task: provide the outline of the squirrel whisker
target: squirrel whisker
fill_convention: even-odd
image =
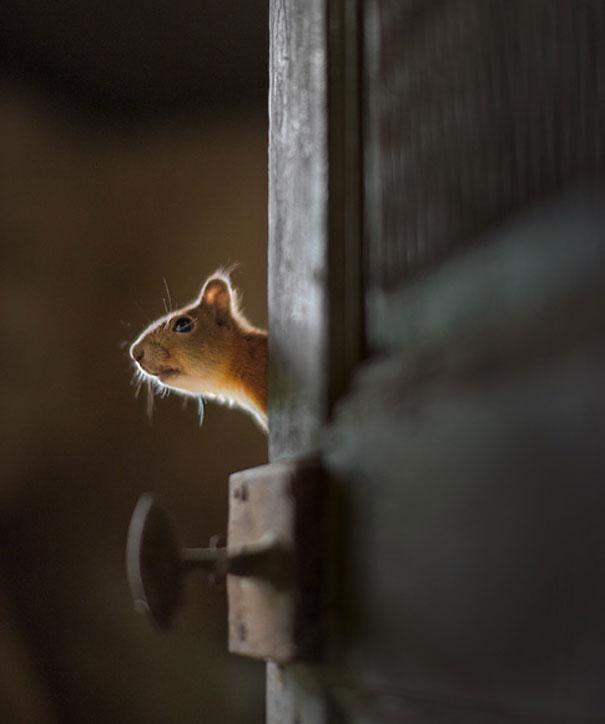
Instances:
[[[167,281],[163,279],[166,295],[162,297],[166,314],[148,326],[131,345],[130,353],[147,382],[148,397],[147,406],[148,416],[152,416],[155,394],[165,397],[172,391],[197,398],[199,420],[203,420],[205,399],[214,399],[230,406],[237,406],[250,413],[263,429],[267,430],[267,332],[253,326],[242,313],[238,292],[233,287],[225,270],[219,270],[205,282],[198,297],[181,309],[172,311],[172,299]]]

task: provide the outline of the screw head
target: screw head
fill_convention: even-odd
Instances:
[[[233,497],[244,502],[248,500],[248,494],[249,496],[248,488],[246,484],[241,485],[236,487],[233,492]]]

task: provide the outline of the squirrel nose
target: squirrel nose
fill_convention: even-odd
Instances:
[[[131,348],[131,355],[134,360],[139,363],[143,360],[145,352],[144,353],[144,348],[142,344],[137,344]]]

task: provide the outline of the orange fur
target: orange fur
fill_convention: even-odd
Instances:
[[[267,424],[267,332],[251,325],[240,310],[237,292],[232,288],[228,275],[218,271],[206,281],[197,300],[185,307],[162,317],[150,325],[131,346],[130,352],[140,371],[158,385],[186,395],[215,399],[235,404],[251,412],[265,431]],[[193,329],[182,332],[176,331],[177,320],[188,319]]]

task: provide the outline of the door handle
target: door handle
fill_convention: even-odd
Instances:
[[[141,496],[132,515],[127,538],[127,575],[135,608],[159,628],[170,628],[182,599],[184,575],[195,570],[204,571],[212,582],[227,581],[229,616],[229,650],[235,653],[282,663],[315,655],[319,646],[321,623],[321,515],[323,491],[320,465],[312,460],[273,463],[230,475],[228,541],[226,546],[220,548],[216,536],[207,548],[187,548],[180,545],[177,529],[171,517],[156,497],[148,492]]]

